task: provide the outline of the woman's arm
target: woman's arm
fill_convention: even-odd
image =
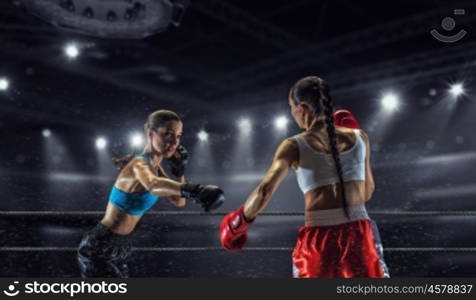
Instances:
[[[366,201],[370,200],[372,196],[375,189],[375,185],[372,171],[370,163],[370,159],[371,149],[369,138],[367,134],[362,130],[361,131],[361,132],[364,138],[364,140],[366,144],[366,151],[365,172],[365,199]]]
[[[144,159],[136,159],[133,163],[132,167],[134,174],[138,180],[148,191],[157,196],[161,197],[180,196],[183,183],[164,177],[160,177],[156,176]]]
[[[296,162],[297,162],[299,153],[297,143],[292,139],[287,139],[282,142],[276,151],[273,161],[266,173],[262,181],[252,192],[247,199],[244,205],[244,215],[246,219],[251,220],[255,218],[268,204],[277,189],[286,176],[290,167]]]
[[[188,164],[188,160],[189,154],[187,150],[183,145],[179,145],[176,150],[175,154],[170,158],[166,159],[170,166],[170,170],[175,179],[176,180],[182,183],[186,183],[185,176],[184,177],[185,170]],[[166,198],[170,201],[169,202],[178,207],[184,207],[186,204],[186,199],[182,197],[176,196],[170,196]],[[160,168],[161,176],[168,178],[172,178],[168,175]]]
[[[184,207],[186,204],[186,199],[182,197],[178,196],[167,196],[169,197],[165,197],[170,203],[177,207]],[[158,170],[158,177],[168,178],[172,180],[177,181],[181,183],[186,183],[185,178],[184,176],[174,179],[172,178],[160,167]]]
[[[225,200],[223,191],[218,186],[211,185],[184,183],[173,180],[169,178],[157,176],[146,162],[144,159],[136,159],[132,165],[133,173],[141,184],[151,193],[159,197],[175,197],[179,198],[183,197],[194,202],[195,203],[201,205],[205,211],[210,211],[216,209],[223,204],[224,200]],[[183,206],[185,199],[181,200],[177,199],[175,203],[179,206]]]
[[[171,204],[172,204],[177,207],[184,207],[186,204],[186,200],[184,197],[176,196],[169,196],[167,198]],[[182,177],[178,178],[179,182],[182,183],[186,183],[185,177],[184,176],[180,176]]]

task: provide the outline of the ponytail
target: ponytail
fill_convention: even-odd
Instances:
[[[331,149],[333,159],[334,159],[336,170],[341,188],[341,203],[345,213],[346,217],[350,219],[347,205],[345,189],[342,166],[339,153],[337,147],[337,143],[336,130],[334,125],[333,114],[334,109],[332,100],[330,96],[329,87],[327,83],[322,79],[315,76],[309,76],[302,79],[295,83],[290,93],[294,103],[299,104],[303,103],[307,105],[310,111],[317,116],[321,114],[325,114],[326,127]]]
[[[330,143],[332,155],[335,163],[338,176],[341,188],[341,203],[347,218],[350,219],[349,213],[347,208],[346,193],[343,175],[343,171],[339,153],[337,147],[337,142],[335,126],[334,127],[333,113],[334,109],[331,97],[327,94],[321,93],[323,97],[324,111],[326,118],[326,127]]]

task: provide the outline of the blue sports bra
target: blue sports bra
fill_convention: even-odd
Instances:
[[[148,191],[137,193],[127,193],[113,186],[110,193],[109,197],[109,201],[120,210],[128,214],[135,216],[141,216],[155,204],[160,198]],[[142,153],[135,156],[144,158],[146,162],[150,164],[150,159],[148,155]]]

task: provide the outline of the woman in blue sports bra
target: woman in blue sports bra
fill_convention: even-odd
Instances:
[[[77,258],[82,277],[118,277],[125,278],[129,277],[127,260],[131,252],[131,245],[128,237],[134,229],[144,213],[148,210],[160,199],[166,199],[176,206],[181,207],[185,206],[186,200],[190,200],[202,206],[206,212],[220,207],[224,200],[223,191],[216,186],[186,183],[184,175],[188,160],[188,154],[186,150],[180,143],[183,125],[181,120],[176,113],[166,110],[158,110],[149,115],[144,127],[147,138],[147,143],[143,152],[137,155],[132,154],[113,160],[120,169],[118,176],[111,190],[105,214],[101,221],[92,230],[85,234],[78,249]],[[173,178],[169,177],[162,167],[163,160],[168,161]]]

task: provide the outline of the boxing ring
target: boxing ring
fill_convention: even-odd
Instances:
[[[291,277],[290,255],[293,250],[296,230],[303,221],[304,212],[295,211],[271,211],[263,213],[250,230],[250,243],[243,251],[230,253],[221,248],[218,241],[218,224],[226,212],[207,213],[196,211],[149,211],[144,217],[131,239],[134,246],[130,267],[132,277],[220,277],[243,278],[282,278]],[[452,277],[471,276],[473,267],[472,263],[476,250],[475,244],[469,239],[455,243],[448,239],[459,233],[468,234],[463,228],[474,222],[476,211],[446,211],[442,210],[414,211],[392,210],[370,210],[369,214],[377,223],[381,231],[385,255],[392,277]],[[103,211],[1,211],[0,219],[13,226],[2,231],[3,241],[0,248],[3,276],[79,277],[75,257],[78,244],[82,234],[93,227],[103,214]],[[446,230],[438,228],[441,224]]]

